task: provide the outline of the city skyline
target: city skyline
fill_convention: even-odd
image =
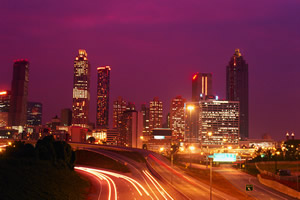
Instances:
[[[168,6],[162,3],[146,6],[142,2],[135,5],[130,4],[133,9],[131,13],[120,12],[120,7],[102,13],[97,2],[90,14],[82,12],[81,16],[74,15],[69,12],[61,13],[58,8],[51,10],[51,16],[47,11],[47,7],[52,8],[54,4],[39,5],[39,12],[31,12],[30,16],[21,14],[24,23],[17,22],[21,17],[15,13],[30,8],[31,4],[15,3],[4,3],[5,12],[1,13],[9,19],[4,24],[0,39],[3,47],[0,51],[2,62],[2,72],[0,76],[0,82],[1,90],[10,90],[12,67],[12,60],[27,57],[31,63],[29,89],[29,101],[36,101],[44,104],[44,123],[59,113],[62,108],[70,108],[72,80],[72,60],[77,49],[84,48],[88,51],[92,69],[91,86],[91,100],[90,119],[94,122],[96,102],[96,78],[95,69],[97,65],[111,65],[114,70],[111,80],[111,101],[118,96],[137,103],[148,102],[157,95],[164,104],[164,110],[169,111],[169,101],[178,94],[187,99],[191,99],[191,88],[190,81],[195,72],[211,72],[213,76],[214,91],[224,100],[225,96],[225,70],[228,60],[235,48],[240,48],[243,55],[249,66],[249,86],[250,138],[260,138],[262,134],[269,133],[276,139],[283,139],[285,131],[299,133],[300,129],[297,125],[298,118],[296,114],[289,112],[296,107],[300,97],[297,93],[299,82],[297,75],[299,71],[297,58],[299,54],[299,27],[295,25],[299,18],[298,12],[300,5],[297,1],[281,2],[267,1],[263,1],[255,6],[247,2],[245,4],[229,2],[225,3],[219,2],[223,14],[214,16],[210,14],[212,2],[183,4]],[[75,10],[79,7],[61,4],[62,9]],[[283,102],[290,99],[294,100],[286,107],[282,106]],[[53,12],[58,14],[59,19],[63,19],[60,24],[53,16]],[[34,20],[36,15],[45,22],[42,24]],[[162,13],[162,17],[155,17],[154,12]],[[186,17],[181,14],[176,18],[176,13],[189,13]],[[62,27],[67,21],[70,26]],[[184,4],[184,12],[180,12]],[[114,17],[109,18],[108,12]]]

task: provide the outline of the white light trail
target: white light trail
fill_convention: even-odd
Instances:
[[[168,197],[167,199],[166,195],[172,200],[174,200],[165,190],[159,183],[148,171],[144,170],[143,171],[143,172],[153,184],[156,188],[166,200],[168,200]]]

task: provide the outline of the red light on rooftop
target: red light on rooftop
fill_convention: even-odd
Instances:
[[[6,95],[7,93],[7,91],[2,91],[1,90],[0,95]]]
[[[99,70],[106,69],[111,70],[110,66],[100,66],[102,67],[98,67],[97,70]]]
[[[198,74],[196,74],[193,76],[193,80],[195,80],[197,78]]]

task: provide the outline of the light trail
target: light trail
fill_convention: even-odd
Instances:
[[[136,190],[139,194],[140,196],[144,196],[143,195],[142,191],[148,196],[153,199],[150,195],[148,191],[137,181],[132,178],[129,177],[121,174],[104,170],[96,169],[92,168],[80,167],[75,167],[75,169],[82,170],[82,171],[86,171],[95,175],[95,174],[101,175],[104,180],[104,177],[112,182],[112,183],[114,187],[115,193],[115,198],[117,195],[116,186],[114,182],[111,178],[106,175],[109,175],[117,178],[121,178],[125,180],[131,184]],[[99,177],[97,175],[95,176]],[[108,199],[110,200],[110,198]],[[117,199],[116,197],[115,199]]]
[[[148,171],[144,170],[143,169],[143,173],[146,175],[156,188],[166,200],[168,200],[168,198],[164,195],[166,195],[172,200],[174,200],[166,191],[159,183]]]
[[[108,184],[108,200],[111,200],[112,193],[112,189],[110,188],[112,188],[111,183],[113,184],[115,193],[115,200],[117,200],[117,193],[116,186],[113,180],[107,176],[98,172],[93,171],[93,170],[88,168],[82,169],[75,167],[76,169],[84,171],[88,173],[92,174],[97,177],[101,180],[105,180]],[[98,200],[100,200],[100,196],[99,194]]]

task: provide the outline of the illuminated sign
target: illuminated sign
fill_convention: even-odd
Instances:
[[[230,153],[214,153],[213,157],[213,161],[216,162],[235,162],[236,160],[236,154]]]
[[[165,139],[165,136],[154,136],[154,139]]]

